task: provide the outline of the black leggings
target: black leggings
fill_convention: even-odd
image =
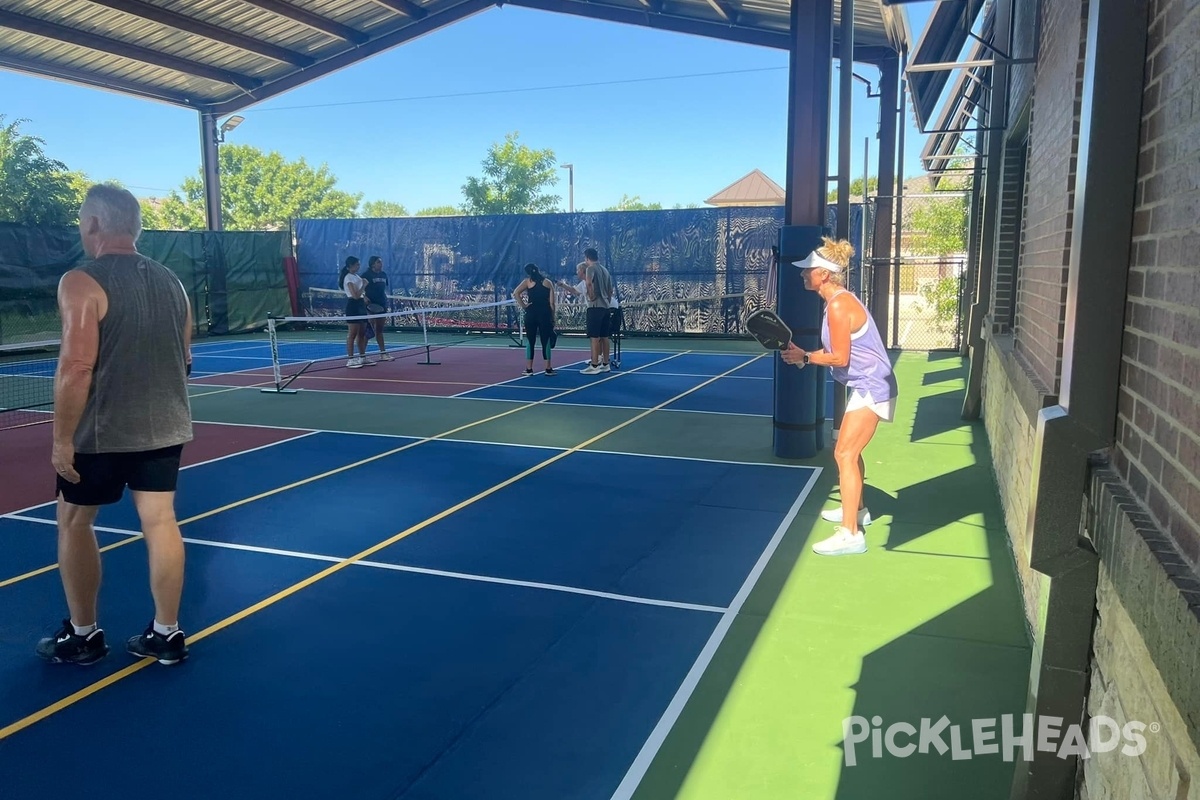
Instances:
[[[527,360],[532,360],[534,352],[534,341],[540,337],[542,348],[542,356],[545,361],[551,361],[551,339],[553,332],[553,321],[547,318],[527,315],[525,321],[526,345],[526,354]]]

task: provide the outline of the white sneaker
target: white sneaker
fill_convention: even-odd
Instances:
[[[610,364],[602,364],[599,369],[599,372],[605,373],[610,372]]]
[[[591,375],[598,374],[603,370],[598,366],[594,366],[590,365],[580,370],[581,374]]]
[[[839,526],[834,535],[823,541],[819,542],[813,546],[813,551],[818,554],[832,556],[866,553],[867,548],[865,536],[862,532],[851,533],[848,529]]]
[[[392,356],[387,352],[385,351],[380,353],[379,359],[383,361],[390,361],[394,360]]]
[[[371,360],[367,357],[360,357],[359,360],[361,366],[374,366],[377,362]]]
[[[843,522],[843,512],[840,506],[834,509],[823,511],[820,516],[826,521],[839,524]],[[864,527],[868,526],[873,522],[868,509],[864,507],[859,510],[858,515],[858,521],[859,527]]]
[[[361,360],[358,358],[352,358],[347,361],[346,367],[352,369],[361,368],[362,364]]]

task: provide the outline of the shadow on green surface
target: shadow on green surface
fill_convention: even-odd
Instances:
[[[991,455],[981,426],[965,425],[959,417],[962,389],[921,399],[912,439],[961,428],[967,429],[971,463],[899,490],[895,496],[867,483],[864,497],[874,516],[900,516],[911,524],[891,528],[886,547],[890,552],[926,533],[972,518],[969,534],[976,537],[981,516],[987,543],[986,559],[992,574],[991,586],[908,631],[863,658],[857,681],[853,715],[870,721],[877,716],[885,729],[894,723],[907,723],[919,730],[924,717],[934,724],[944,715],[958,728],[962,747],[972,748],[972,720],[1024,713],[1031,650],[1025,637],[1023,611],[991,471]],[[637,800],[666,800],[677,796],[737,682],[742,667],[809,542],[812,518],[799,518],[762,575],[746,607],[766,610],[765,614],[739,614],[636,793]],[[794,800],[1000,800],[1007,797],[1014,765],[1000,754],[955,761],[951,752],[894,757],[883,748],[881,759],[872,756],[872,739],[856,745],[856,766],[842,765],[834,793]],[[779,758],[812,758],[796,749],[801,743],[842,742],[842,731],[833,723],[830,731],[797,731],[795,742],[778,744]],[[814,497],[836,499],[837,474],[829,449],[815,463],[827,468],[814,490]],[[802,686],[793,691],[821,693],[821,686]],[[822,503],[818,499],[804,510],[814,515]],[[941,445],[924,443],[933,459]],[[930,354],[929,362],[959,358]],[[898,745],[920,739],[901,734]],[[960,366],[931,374],[962,372]],[[895,592],[912,591],[911,587],[896,585]],[[950,747],[949,730],[940,737]],[[886,607],[869,612],[887,614]]]

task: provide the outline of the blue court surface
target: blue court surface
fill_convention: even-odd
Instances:
[[[164,793],[173,798],[511,798],[523,800],[609,799],[665,732],[820,472],[814,467],[729,462],[452,441],[318,432],[181,471],[178,508],[188,546],[182,622],[189,634],[192,657],[178,668],[136,662],[124,652],[123,639],[144,629],[151,615],[145,550],[129,500],[101,512],[101,545],[118,545],[105,553],[101,619],[112,653],[92,668],[42,664],[32,652],[38,637],[51,634],[65,612],[57,571],[33,572],[55,562],[54,507],[42,506],[0,519],[0,734],[0,799],[52,796],[67,775],[73,793],[103,798]],[[678,379],[695,366],[681,358],[668,375],[646,371],[639,390],[657,396],[662,378]]]

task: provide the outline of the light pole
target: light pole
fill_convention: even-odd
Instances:
[[[573,194],[573,164],[564,164],[560,167],[569,171],[569,212],[574,213]]]

